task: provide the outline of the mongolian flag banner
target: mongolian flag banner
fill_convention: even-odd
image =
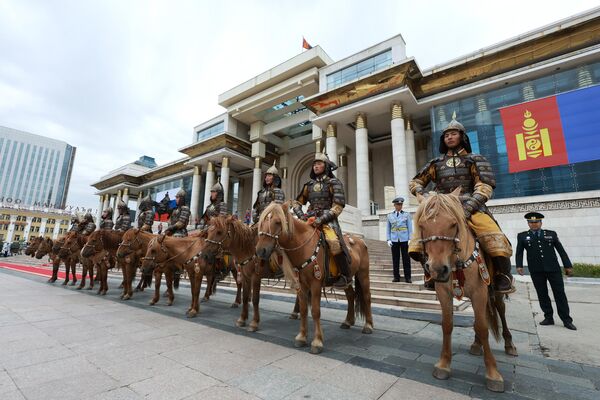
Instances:
[[[600,136],[596,133],[600,131],[600,119],[597,114],[600,109],[600,86],[585,88],[550,97],[532,101],[500,109],[506,143],[509,166],[509,172],[513,173],[523,171],[554,166],[600,159]]]

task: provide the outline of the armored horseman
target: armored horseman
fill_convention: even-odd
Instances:
[[[141,200],[139,208],[140,212],[137,219],[137,226],[139,230],[148,232],[152,234],[152,228],[154,221],[153,201],[149,195]]]
[[[79,228],[78,232],[85,236],[89,235],[96,230],[96,225],[93,220],[91,213],[87,212],[84,217],[83,221],[79,224]]]
[[[187,228],[190,218],[190,209],[186,204],[186,198],[187,194],[184,189],[180,189],[176,195],[176,208],[172,211],[169,225],[164,232],[167,235],[171,235],[174,237],[184,237],[188,236]],[[174,287],[178,289],[181,272],[177,267],[174,274]]]
[[[210,203],[207,207],[201,219],[200,224],[203,231],[207,229],[207,225],[211,218],[219,215],[226,216],[227,214],[227,206],[224,200],[224,192],[222,184],[220,182],[216,182],[212,187],[210,191]]]
[[[253,206],[253,223],[256,224],[262,212],[270,203],[274,201],[277,203],[282,204],[285,199],[285,195],[281,187],[281,180],[274,162],[272,166],[267,170],[264,177],[262,189],[258,192],[256,200]]]
[[[485,253],[490,256],[495,270],[494,279],[495,290],[500,293],[510,293],[515,291],[512,278],[510,257],[512,253],[512,248],[510,243],[491,214],[485,204],[491,197],[496,184],[491,165],[484,157],[478,154],[473,154],[464,126],[453,118],[449,124],[443,131],[440,137],[439,151],[441,155],[427,163],[417,174],[410,183],[409,188],[413,195],[419,194],[426,195],[425,188],[430,182],[434,184],[433,191],[447,194],[461,186],[461,200],[466,218],[469,225]],[[411,257],[423,263],[423,247],[416,236],[410,241],[409,252]]]
[[[310,175],[311,179],[303,187],[301,192],[294,202],[293,208],[294,212],[299,218],[306,220],[310,217],[314,217],[313,226],[322,228],[326,238],[327,243],[341,274],[337,281],[333,283],[333,287],[344,288],[351,284],[350,273],[350,257],[344,241],[338,219],[345,206],[345,195],[343,184],[333,175],[333,171],[337,169],[337,165],[330,161],[325,153],[316,153]],[[302,210],[302,206],[310,202],[306,216]]]
[[[113,211],[112,207],[109,207],[102,211],[101,217],[99,223],[99,229],[109,230],[113,230],[114,222],[112,221],[113,217]]]
[[[122,200],[120,200],[117,206],[118,216],[114,226],[114,230],[124,232],[131,228],[131,221],[130,210],[126,203]]]
[[[80,226],[81,222],[77,216],[75,214],[71,216],[71,226],[69,230],[69,232],[79,232],[80,230]]]

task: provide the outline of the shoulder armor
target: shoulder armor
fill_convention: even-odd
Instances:
[[[494,173],[491,165],[487,159],[483,155],[473,153],[466,156],[465,158],[471,161],[475,167],[479,176],[481,182],[489,185],[493,188],[497,187]]]

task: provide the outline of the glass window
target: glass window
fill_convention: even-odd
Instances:
[[[204,140],[217,135],[223,132],[224,132],[224,121],[220,121],[220,122],[216,124],[204,129],[197,132],[197,141],[199,141]]]
[[[389,50],[346,67],[333,73],[327,75],[327,90],[333,89],[382,69],[392,64],[392,59],[391,48]]]

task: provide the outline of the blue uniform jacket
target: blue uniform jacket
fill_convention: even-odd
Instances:
[[[387,219],[387,240],[394,242],[408,242],[412,234],[413,229],[412,224],[412,219],[409,213],[404,211],[400,211],[397,216],[397,211],[393,211],[392,213],[388,214]]]

